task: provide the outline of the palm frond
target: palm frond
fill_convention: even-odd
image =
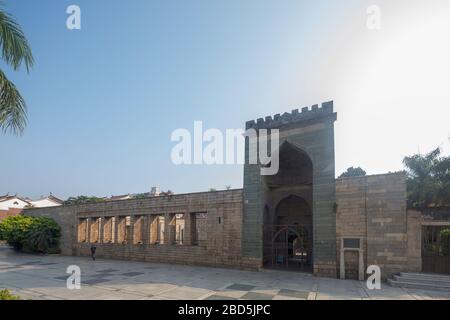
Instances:
[[[34,62],[34,60],[30,46],[21,28],[12,16],[3,10],[3,3],[0,2],[0,46],[3,60],[15,70],[16,70],[24,63],[28,73]]]
[[[10,131],[14,134],[21,134],[23,131],[27,123],[27,119],[26,112],[27,110],[25,101],[13,83],[9,81],[4,73],[0,69],[0,129],[4,132]]]

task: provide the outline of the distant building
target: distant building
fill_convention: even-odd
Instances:
[[[21,213],[24,208],[32,207],[37,208],[54,207],[63,205],[63,200],[59,199],[51,194],[49,196],[36,200],[32,200],[27,198],[23,198],[16,195],[12,196],[8,194],[6,195],[0,196],[0,221],[7,217],[17,215]]]
[[[123,200],[138,199],[163,196],[173,195],[173,191],[162,192],[159,187],[152,187],[150,192],[142,193],[127,194],[125,195],[112,196],[108,198],[104,198],[106,202],[107,201],[118,201]]]
[[[59,199],[51,194],[49,196],[42,198],[38,200],[32,201],[34,200],[29,201],[32,207],[39,208],[48,207],[52,207],[59,206],[63,205],[63,200]]]
[[[133,198],[132,195],[128,194],[126,195],[112,196],[109,198],[107,198],[107,201],[113,201],[124,200],[128,200]]]
[[[19,197],[15,195],[14,196],[4,195],[5,196],[0,196],[0,210],[6,211],[10,209],[22,209],[30,205],[30,202],[25,199]]]
[[[160,188],[158,187],[152,187],[151,189],[150,196],[159,196],[161,193]]]

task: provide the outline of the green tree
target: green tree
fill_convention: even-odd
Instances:
[[[83,196],[80,196],[76,197],[71,197],[64,201],[63,205],[76,205],[92,203],[96,203],[105,201],[106,200],[101,198],[95,197]]]
[[[13,17],[4,10],[3,2],[0,0],[0,48],[3,61],[15,71],[16,71],[24,64],[28,73],[34,62],[30,46],[22,30]],[[0,129],[4,132],[10,131],[14,134],[22,134],[27,122],[26,109],[27,111],[26,102],[14,84],[9,80],[4,72],[0,69]]]
[[[438,148],[425,155],[417,154],[404,158],[403,162],[406,168],[408,177],[407,181],[408,195],[408,203],[409,207],[422,208],[432,206],[445,206],[450,205],[450,157],[442,157],[440,149]]]
[[[339,176],[339,178],[352,177],[362,176],[366,176],[366,171],[364,171],[361,167],[353,168],[355,167],[350,167],[343,173]]]

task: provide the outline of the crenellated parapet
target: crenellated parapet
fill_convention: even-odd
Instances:
[[[255,129],[263,129],[276,128],[284,125],[301,121],[307,121],[322,117],[328,115],[333,114],[333,100],[328,102],[324,102],[319,108],[319,105],[313,105],[311,108],[307,107],[302,108],[301,110],[297,109],[293,110],[291,113],[277,114],[274,117],[270,116],[263,118],[246,122],[246,129],[254,128]]]

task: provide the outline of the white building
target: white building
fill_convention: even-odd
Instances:
[[[33,207],[38,208],[60,206],[63,204],[63,201],[57,198],[50,194],[49,196],[36,200],[31,200],[27,198],[21,198],[16,195],[12,196],[8,195],[0,196],[0,210],[5,211],[12,209],[23,209],[26,207]]]
[[[7,210],[14,209],[22,209],[30,205],[30,202],[17,196],[12,196],[6,195],[4,196],[0,196],[0,210],[9,211]]]
[[[55,197],[51,194],[50,195],[44,198],[42,198],[38,200],[32,201],[34,200],[29,201],[32,206],[36,208],[51,207],[60,206],[64,203],[63,202],[62,200]]]

